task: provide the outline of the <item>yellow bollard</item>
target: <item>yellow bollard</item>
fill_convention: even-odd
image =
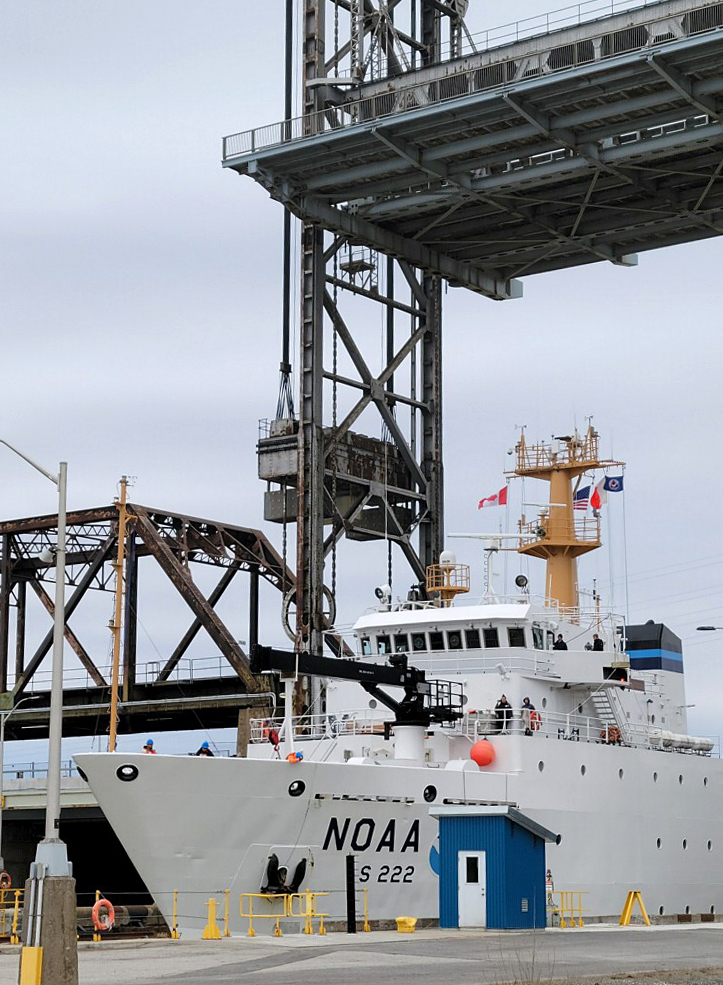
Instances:
[[[178,891],[174,889],[173,902],[173,912],[171,934],[171,939],[179,939],[180,935],[177,924],[177,907]]]
[[[307,888],[305,892],[305,919],[304,934],[308,935],[313,934],[312,913],[311,891]]]
[[[364,911],[364,921],[363,932],[370,932],[370,926],[368,918],[368,890],[365,886],[363,889]]]
[[[225,890],[225,902],[224,925],[224,937],[230,937],[231,935],[229,928],[229,903],[230,889]]]
[[[202,934],[202,940],[218,940],[222,937],[216,921],[216,902],[214,898],[209,898],[207,905],[208,907],[208,922]]]
[[[18,933],[18,929],[19,907],[22,890],[15,890],[15,900],[13,916],[12,929],[10,939],[10,944],[20,944],[20,936]]]

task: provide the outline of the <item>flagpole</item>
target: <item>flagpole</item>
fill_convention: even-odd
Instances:
[[[622,493],[623,515],[623,554],[624,576],[624,587],[626,615],[626,624],[630,622],[629,598],[628,585],[627,543],[626,526],[625,491],[625,486],[623,481]],[[623,477],[624,475],[624,467],[623,469]]]

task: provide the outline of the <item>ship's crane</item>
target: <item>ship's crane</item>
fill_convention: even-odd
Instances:
[[[461,683],[441,680],[427,680],[424,671],[408,665],[407,653],[390,654],[388,664],[370,663],[333,657],[316,656],[307,652],[293,652],[257,645],[251,649],[251,669],[255,674],[276,673],[289,680],[299,674],[358,682],[361,686],[395,714],[394,725],[427,728],[434,722],[454,722],[463,716],[464,697]],[[381,685],[404,688],[404,696],[400,701],[381,689]]]

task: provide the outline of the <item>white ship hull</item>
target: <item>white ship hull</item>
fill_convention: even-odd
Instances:
[[[263,884],[269,855],[274,852],[291,873],[303,857],[309,862],[302,888],[329,893],[323,908],[336,920],[346,919],[345,855],[355,855],[359,889],[367,888],[370,920],[386,921],[402,915],[433,919],[438,916],[438,883],[435,868],[437,822],[429,813],[435,804],[458,801],[513,804],[560,837],[560,844],[547,845],[547,864],[553,871],[556,888],[583,891],[583,905],[587,918],[619,915],[628,890],[640,890],[651,915],[723,913],[723,888],[718,875],[723,844],[723,770],[719,759],[532,736],[510,735],[492,739],[498,751],[497,772],[479,770],[470,762],[454,761],[447,765],[304,762],[295,765],[275,760],[91,754],[76,757],[109,820],[167,920],[171,922],[173,891],[178,891],[179,924],[186,935],[199,935],[205,925],[208,898],[222,899],[229,889],[231,932],[246,933],[248,924],[239,917],[239,894],[258,892]],[[120,765],[136,766],[139,775],[130,783],[116,776]],[[301,796],[290,796],[289,785],[301,779],[305,787]],[[436,786],[435,803],[425,801],[424,790]]]

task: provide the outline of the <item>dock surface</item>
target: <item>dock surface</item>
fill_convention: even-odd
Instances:
[[[79,945],[80,985],[155,985],[159,982],[176,982],[180,985],[217,985],[268,980],[276,985],[392,985],[398,983],[468,985],[490,985],[502,982],[593,982],[603,985],[606,978],[625,976],[629,985],[636,980],[657,985],[712,985],[723,982],[723,924],[700,924],[683,927],[619,928],[607,925],[565,931],[503,932],[429,930],[405,936],[390,932],[350,935],[259,937],[252,939],[237,937],[219,941],[156,940]],[[16,985],[20,949],[3,946],[0,950],[0,985]]]

